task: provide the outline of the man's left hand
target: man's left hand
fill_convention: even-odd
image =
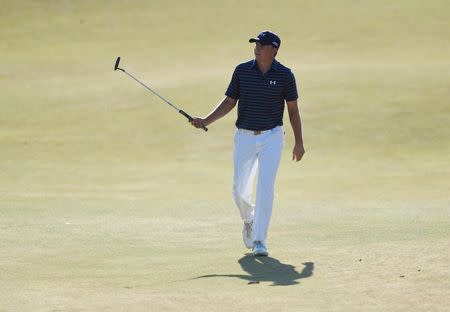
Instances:
[[[300,161],[305,153],[305,148],[304,150],[303,144],[295,144],[293,151],[293,158],[291,158],[297,162]]]

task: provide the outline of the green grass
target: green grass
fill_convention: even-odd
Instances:
[[[100,310],[205,311],[249,309],[295,311],[444,311],[448,305],[450,229],[449,209],[450,179],[450,108],[448,104],[450,75],[449,7],[448,1],[347,1],[225,2],[182,1],[3,1],[0,12],[0,214],[0,311],[96,311]],[[252,47],[246,40],[266,27],[277,31],[283,40],[278,59],[294,70],[300,90],[306,157],[298,164],[290,162],[293,137],[286,115],[287,140],[277,180],[276,196],[268,244],[272,256],[263,263],[246,257],[241,241],[239,216],[231,198],[232,157],[235,111],[209,127],[208,134],[190,127],[181,116],[123,74],[112,71],[116,56],[121,56],[124,67],[192,115],[205,115],[221,100],[235,65],[252,57]]]

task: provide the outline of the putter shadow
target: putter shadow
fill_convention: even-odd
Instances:
[[[299,273],[293,265],[283,263],[276,259],[271,257],[255,257],[251,254],[247,254],[238,260],[238,262],[243,270],[246,271],[249,275],[239,274],[214,274],[198,276],[194,279],[217,277],[228,277],[237,278],[248,281],[249,283],[262,282],[272,282],[271,286],[285,286],[299,284],[300,279],[311,277],[313,275],[314,267],[314,262],[307,262],[303,263],[304,267]]]

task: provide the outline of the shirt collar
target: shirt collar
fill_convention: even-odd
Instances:
[[[279,70],[278,69],[278,65],[279,63],[274,59],[271,65],[271,69],[275,71]]]
[[[271,65],[271,71],[277,71],[279,67],[278,65],[280,63],[274,59]],[[258,69],[256,60],[254,59],[252,64],[252,68],[254,69]]]

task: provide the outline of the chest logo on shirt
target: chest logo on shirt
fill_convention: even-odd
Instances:
[[[276,85],[276,81],[272,80],[269,81],[270,85]]]

